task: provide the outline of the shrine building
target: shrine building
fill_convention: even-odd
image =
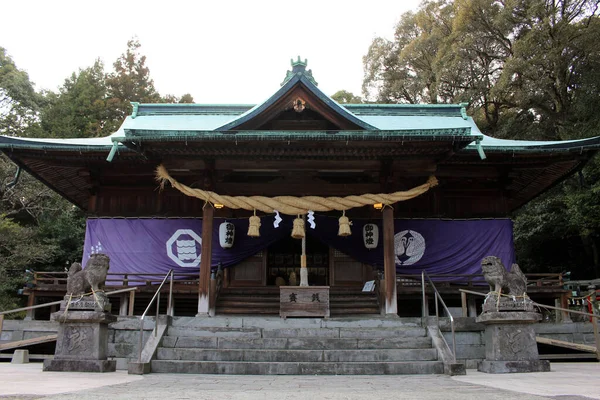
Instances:
[[[535,141],[501,140],[484,135],[467,114],[465,104],[339,104],[320,90],[306,62],[297,59],[274,94],[258,105],[135,104],[118,131],[107,137],[80,139],[41,139],[0,136],[0,150],[16,164],[86,213],[88,217],[82,264],[94,253],[105,253],[111,258],[108,285],[154,287],[171,268],[175,275],[174,300],[170,314],[184,316],[281,314],[280,294],[285,287],[307,286],[329,289],[326,316],[367,315],[420,315],[419,293],[398,293],[398,285],[417,283],[422,270],[452,282],[463,282],[481,274],[481,259],[490,255],[499,256],[507,267],[515,261],[511,213],[583,167],[600,148],[600,137],[568,141]],[[38,288],[30,291],[30,306],[37,298],[60,299],[64,294],[64,285],[40,280]],[[134,315],[140,311],[133,296],[125,295],[115,301],[122,314]],[[313,293],[310,302],[320,302],[325,294]],[[143,303],[144,291],[135,296]]]

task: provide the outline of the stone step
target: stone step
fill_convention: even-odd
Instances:
[[[197,361],[153,360],[151,364],[153,373],[179,373],[202,374],[283,375],[387,375],[422,374],[443,374],[443,363],[439,361],[380,362],[251,362]]]
[[[416,349],[431,348],[431,339],[426,337],[385,338],[375,339],[348,339],[300,338],[259,338],[195,337],[181,337],[167,336],[163,338],[162,347],[169,348],[193,348],[216,349],[255,349],[326,350],[389,349]]]
[[[209,361],[237,361],[260,362],[389,362],[412,361],[432,361],[437,360],[437,351],[433,349],[413,349],[353,350],[275,350],[255,349],[235,350],[184,348],[159,348],[157,354],[157,360]]]
[[[261,328],[240,328],[218,327],[177,327],[169,326],[166,334],[169,336],[181,336],[204,337],[230,337],[261,338]]]
[[[279,328],[239,328],[217,327],[176,327],[170,326],[167,331],[168,336],[216,337],[274,338],[345,338],[364,339],[387,338],[418,337],[426,337],[426,329],[417,327],[405,327],[359,328],[303,328],[299,327]]]
[[[381,328],[339,328],[340,332],[340,338],[374,339],[379,338],[392,338],[415,337],[427,337],[427,332],[425,328],[417,327],[383,327]]]
[[[172,318],[172,326],[182,328],[205,327],[236,328],[273,328],[296,327],[316,327],[339,328],[381,328],[385,327],[390,328],[421,328],[421,318],[392,318],[380,316],[351,316],[325,319],[321,318],[293,318],[283,319],[278,316],[256,316],[246,315],[241,317],[221,316],[217,315],[216,317],[206,318],[189,317],[177,316]],[[135,319],[136,327],[140,323]]]

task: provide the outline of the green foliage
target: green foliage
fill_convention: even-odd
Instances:
[[[67,262],[80,259],[82,250],[85,226],[85,219],[79,210],[25,172],[21,174],[16,185],[10,183],[14,183],[16,166],[9,161],[2,153],[0,157],[0,277],[0,310],[22,307],[23,299],[17,295],[17,289],[23,287],[26,269],[38,271],[53,271],[62,270]]]
[[[585,167],[582,174],[571,178],[544,195],[528,204],[520,210],[515,217],[515,239],[518,259],[531,272],[551,272],[572,271],[573,279],[587,279],[600,276],[600,161],[596,158]]]
[[[22,305],[17,294],[17,289],[22,288],[25,281],[25,270],[33,264],[38,264],[43,263],[51,257],[56,249],[54,246],[37,242],[37,234],[33,228],[21,226],[5,216],[0,214],[0,275],[2,278],[0,281],[0,310],[4,310],[16,308]]]
[[[417,11],[404,14],[397,26],[394,40],[375,38],[363,60],[365,72],[363,91],[366,98],[384,102],[399,102],[408,103],[469,102],[468,111],[485,134],[497,137],[533,140],[554,140],[577,139],[598,135],[600,115],[597,111],[597,102],[600,95],[600,24],[598,0],[464,0],[446,1],[423,1]],[[600,170],[597,159],[591,161],[583,172],[583,179],[574,176],[524,207],[515,216],[515,240],[519,259],[525,269],[541,271],[572,269],[575,276],[600,277]]]
[[[104,67],[101,61],[97,60],[92,67],[81,70],[77,73],[73,73],[70,77],[66,79],[58,94],[52,93],[47,94],[48,104],[42,113],[41,124],[48,137],[68,138],[77,137],[94,137],[110,135],[112,127],[108,125],[107,91],[104,73]]]
[[[59,138],[79,138],[105,136],[116,131],[131,111],[130,101],[147,103],[160,101],[183,103],[193,103],[191,94],[184,94],[181,98],[171,95],[161,97],[154,87],[145,58],[140,52],[140,42],[134,39],[127,42],[127,49],[113,64],[114,70],[107,74],[101,61],[97,59],[92,66],[75,72],[68,77],[57,93],[51,92],[37,93],[26,72],[19,69],[3,48],[0,48],[0,134],[20,136],[41,136]],[[81,258],[85,229],[85,217],[82,212],[31,176],[23,171],[15,185],[16,166],[4,155],[0,153],[0,277],[0,310],[14,308],[21,305],[23,299],[17,296],[16,291],[23,286],[25,269],[40,271],[62,271],[66,265]]]
[[[331,98],[340,104],[360,104],[364,102],[362,98],[359,96],[357,96],[352,93],[345,90],[340,90],[331,96]]]
[[[451,32],[451,21],[453,13],[452,3],[448,1],[438,1],[436,2],[424,2],[416,13],[410,12],[404,14],[396,28],[394,41],[378,38],[373,41],[367,54],[363,59],[365,70],[365,78],[363,84],[363,93],[367,99],[375,98],[376,102],[433,103],[452,101],[445,93],[440,93],[440,83],[436,66],[439,49]]]
[[[42,96],[36,93],[33,85],[25,71],[18,69],[11,57],[9,56],[4,48],[0,47],[0,134],[11,136],[31,136],[39,132],[39,124],[38,111],[42,100]]]
[[[113,64],[113,71],[106,75],[103,64],[99,59],[90,67],[74,72],[65,82],[58,93],[45,93],[46,104],[41,114],[41,124],[44,136],[62,138],[107,136],[115,132],[131,112],[131,102],[150,103],[160,102],[173,103],[194,103],[191,94],[186,94],[179,98],[173,95],[161,96],[155,89],[145,57],[140,52],[141,45],[138,40],[132,39],[127,44],[127,49]]]
[[[106,83],[108,99],[109,117],[109,129],[116,131],[126,116],[130,114],[132,110],[130,102],[149,103],[156,103],[161,101],[161,96],[155,89],[153,81],[150,77],[150,73],[149,69],[146,65],[146,57],[141,54],[139,50],[141,45],[137,39],[133,39],[127,42],[127,50],[113,64],[114,72],[110,73],[106,76]]]
[[[161,98],[161,102],[164,103],[177,103],[182,104],[186,103],[189,104],[194,103],[194,101],[192,95],[188,93],[187,93],[182,96],[183,97],[178,97],[174,95],[169,94]]]

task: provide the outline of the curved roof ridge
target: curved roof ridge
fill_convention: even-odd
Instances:
[[[319,99],[343,118],[366,130],[375,130],[375,127],[362,120],[321,91],[315,84],[302,73],[297,73],[285,82],[282,87],[263,103],[257,105],[240,116],[236,119],[214,130],[233,130],[240,125],[249,121],[260,114],[284,96],[297,85],[301,84]]]

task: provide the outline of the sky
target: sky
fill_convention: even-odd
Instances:
[[[194,1],[174,0],[157,2],[151,1],[113,1],[22,0],[1,3],[0,47],[4,47],[19,68],[25,70],[38,89],[56,90],[74,71],[91,66],[96,58],[103,60],[107,71],[112,69],[112,64],[126,49],[127,40],[138,37],[155,86],[161,95],[171,94],[179,96],[190,92],[196,103],[215,104],[253,104],[264,101],[279,88],[292,58],[306,59],[321,90],[330,95],[343,89],[360,95],[363,76],[362,59],[375,37],[393,38],[394,28],[404,12],[417,9],[421,0],[367,0],[237,1],[229,0]]]

